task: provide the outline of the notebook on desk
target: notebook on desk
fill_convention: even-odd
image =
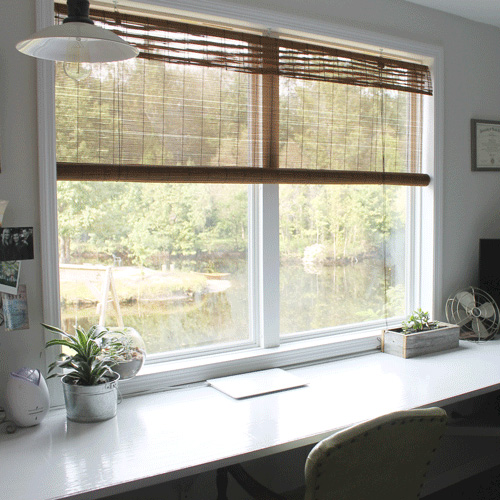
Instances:
[[[281,369],[276,368],[237,375],[207,380],[210,385],[222,392],[236,399],[240,399],[284,390],[306,386],[306,382],[297,376]]]

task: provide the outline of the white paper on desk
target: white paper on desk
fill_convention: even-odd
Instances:
[[[307,383],[297,376],[281,369],[271,369],[214,379],[206,380],[210,385],[224,393],[236,399],[240,399],[253,396],[289,389],[305,386]]]

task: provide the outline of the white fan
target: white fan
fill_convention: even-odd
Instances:
[[[467,340],[488,340],[494,337],[500,327],[499,319],[500,317],[499,309],[495,301],[489,294],[484,291],[474,287],[459,291],[447,299],[446,306],[446,316],[449,323],[457,324],[460,328],[460,338]]]

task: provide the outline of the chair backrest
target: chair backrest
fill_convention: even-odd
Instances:
[[[418,498],[432,456],[445,429],[447,418],[446,412],[439,408],[431,408],[396,412],[358,424],[334,434],[318,443],[311,451],[306,462],[305,471],[306,485],[305,500],[414,500]]]

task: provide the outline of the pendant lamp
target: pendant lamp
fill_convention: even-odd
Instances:
[[[50,26],[35,33],[29,39],[19,42],[16,46],[17,50],[27,55],[42,59],[72,63],[91,63],[119,61],[136,57],[139,53],[138,49],[130,45],[120,37],[111,31],[95,26],[93,22],[89,17],[89,0],[67,0],[68,17],[63,20],[63,24]]]

